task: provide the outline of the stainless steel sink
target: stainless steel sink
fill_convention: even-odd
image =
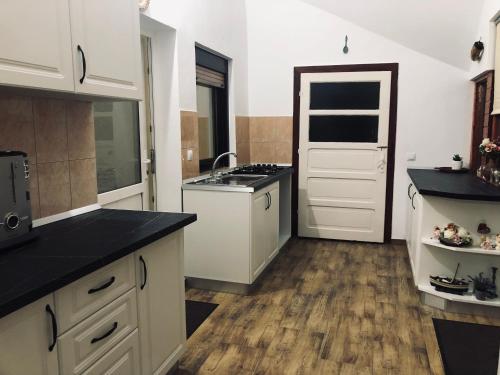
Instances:
[[[261,175],[227,174],[218,176],[204,178],[199,180],[195,180],[183,185],[184,189],[223,190],[230,191],[253,191],[252,185],[258,181],[267,178],[267,175]]]

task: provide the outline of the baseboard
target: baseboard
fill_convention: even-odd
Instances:
[[[402,239],[391,239],[390,243],[394,245],[406,246],[407,244],[406,240]]]

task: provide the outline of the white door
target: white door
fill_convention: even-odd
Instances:
[[[3,2],[3,8],[0,14],[0,84],[68,91],[74,91],[69,9],[67,0],[48,0],[42,1],[22,0]]]
[[[121,98],[142,99],[140,57],[140,39],[139,10],[137,0],[70,0],[71,32],[73,43],[73,49],[76,92],[80,93]]]
[[[269,199],[268,190],[257,193],[252,200],[252,243],[251,266],[251,273],[252,281],[255,280],[265,267],[270,250],[268,220],[268,213]]]
[[[53,295],[51,294],[5,317],[0,320],[0,374],[11,375],[23,374],[38,375],[59,375],[58,362],[58,348],[54,340],[53,333],[54,304]]]
[[[387,171],[386,167],[389,123],[391,71],[371,72],[309,73],[301,74],[299,157],[299,195],[298,230],[299,236],[332,239],[377,242],[384,242],[384,227]]]

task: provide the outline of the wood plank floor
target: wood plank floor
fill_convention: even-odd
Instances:
[[[405,246],[367,244],[318,240],[292,239],[251,295],[243,296],[192,289],[187,291],[187,299],[221,304],[188,341],[188,348],[180,363],[179,374],[216,374],[221,375],[276,374],[444,374],[432,323],[433,317],[496,325],[500,325],[500,319],[447,313],[421,305],[413,281]]]

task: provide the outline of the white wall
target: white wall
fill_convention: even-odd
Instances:
[[[404,238],[406,206],[407,169],[406,152],[417,152],[417,161],[411,165],[432,167],[440,165],[449,165],[453,153],[460,153],[467,157],[468,141],[463,135],[470,133],[472,102],[468,72],[421,54],[298,0],[247,0],[249,76],[249,113],[253,116],[291,116],[293,112],[293,66],[399,62],[399,92],[393,221],[393,238]],[[343,43],[346,33],[349,37],[349,55],[342,54]]]
[[[483,5],[479,23],[479,27],[473,41],[479,40],[480,37],[485,46],[485,51],[481,61],[479,62],[471,62],[470,69],[470,79],[487,70],[494,69],[495,42],[496,38],[496,31],[494,23],[492,22],[496,17],[494,16],[500,16],[500,0],[485,0]],[[473,43],[472,41],[471,41],[471,48]]]

